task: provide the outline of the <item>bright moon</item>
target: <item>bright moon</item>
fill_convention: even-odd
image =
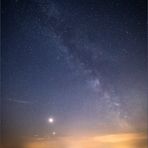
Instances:
[[[54,121],[54,119],[52,118],[50,118],[48,119],[49,123],[53,123]]]

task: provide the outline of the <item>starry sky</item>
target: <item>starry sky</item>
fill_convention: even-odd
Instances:
[[[2,124],[4,137],[8,135],[12,135],[20,137],[52,137],[55,131],[57,137],[68,136],[91,135],[130,132],[139,132],[147,130],[147,71],[147,61],[146,32],[147,26],[146,17],[146,0],[46,0],[2,0],[2,7],[1,11],[2,15],[2,73]],[[47,121],[50,117],[54,119],[54,123],[52,125]]]

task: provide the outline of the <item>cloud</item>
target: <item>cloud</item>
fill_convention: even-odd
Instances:
[[[32,102],[23,100],[15,99],[10,99],[12,98],[6,100],[8,100],[8,101],[20,104],[27,104],[25,105],[29,104],[32,104]]]
[[[147,135],[146,135],[142,133],[141,134],[137,133],[124,133],[122,134],[115,134],[102,136],[94,137],[94,140],[97,141],[111,143],[123,142],[127,141],[138,140],[147,139],[148,138]]]

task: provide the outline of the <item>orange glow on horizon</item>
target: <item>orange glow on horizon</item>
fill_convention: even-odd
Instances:
[[[106,147],[111,148],[146,148],[148,145],[146,141],[147,141],[148,137],[146,134],[130,133],[122,133],[120,134],[116,134],[100,136],[84,137],[61,137],[54,139],[48,139],[50,140],[45,139],[41,141],[29,142],[31,143],[26,144],[25,148],[63,148],[102,148]]]

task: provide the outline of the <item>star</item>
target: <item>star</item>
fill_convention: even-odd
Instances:
[[[56,132],[54,131],[53,130],[52,135],[56,135]]]
[[[50,117],[49,120],[48,118],[49,123],[53,123],[54,121],[54,119]]]

